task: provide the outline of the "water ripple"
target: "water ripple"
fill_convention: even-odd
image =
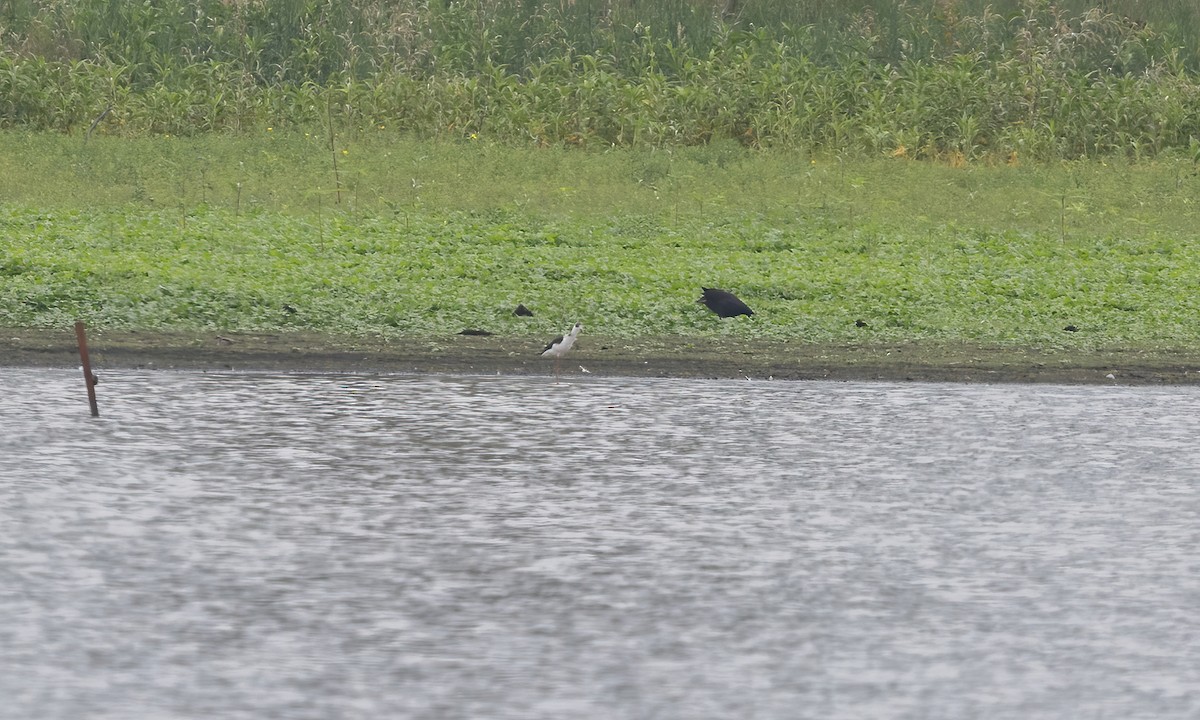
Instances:
[[[0,667],[0,717],[77,718],[378,718],[1191,718],[1200,715],[1200,627],[1191,604],[1200,593],[1198,463],[1200,392],[1187,388],[712,382],[597,378],[560,384],[541,378],[325,376],[111,372],[98,387],[103,417],[88,419],[78,372],[0,369]]]

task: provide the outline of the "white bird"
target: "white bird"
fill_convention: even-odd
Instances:
[[[555,377],[558,378],[561,358],[570,350],[582,329],[582,324],[577,322],[566,336],[559,335],[547,345],[541,354],[542,357],[551,356],[555,358]]]

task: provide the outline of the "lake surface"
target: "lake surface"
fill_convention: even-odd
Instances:
[[[1158,388],[701,381],[408,376],[296,376],[151,372],[104,372],[98,389],[102,418],[90,419],[79,372],[0,369],[0,719],[267,718],[591,719],[1142,718],[1200,718],[1200,390]]]

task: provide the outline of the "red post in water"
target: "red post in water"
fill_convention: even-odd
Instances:
[[[92,417],[99,417],[98,406],[95,391],[97,380],[91,370],[84,326],[83,321],[77,321],[75,327],[78,344],[91,412]]]

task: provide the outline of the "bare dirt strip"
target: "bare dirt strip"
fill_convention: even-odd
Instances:
[[[562,375],[624,376],[641,377],[954,382],[1009,382],[1131,384],[1190,384],[1200,382],[1200,353],[1183,350],[1063,349],[1028,349],[961,343],[896,343],[832,345],[796,342],[745,342],[735,338],[665,338],[619,339],[584,335],[562,363]],[[528,338],[456,335],[436,338],[363,338],[297,333],[146,332],[90,330],[91,363],[98,373],[106,369],[159,369],[291,372],[414,373],[530,375],[552,375],[553,361],[539,356],[544,343]],[[79,361],[73,329],[0,328],[0,367],[78,367]]]

